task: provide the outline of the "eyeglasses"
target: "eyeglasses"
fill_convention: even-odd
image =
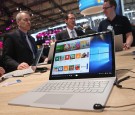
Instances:
[[[23,19],[22,20],[26,22],[31,21],[31,19],[25,18]]]
[[[75,18],[69,18],[67,19],[76,20],[76,18]]]
[[[103,10],[106,10],[112,7],[113,6],[109,6],[107,7],[103,7]]]

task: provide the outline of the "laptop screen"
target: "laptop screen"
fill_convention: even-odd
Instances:
[[[111,32],[99,32],[101,33],[91,34],[93,35],[82,36],[74,39],[70,39],[62,41],[58,41],[55,45],[54,56],[50,73],[50,79],[69,79],[85,78],[90,78],[109,77],[114,77],[115,75],[115,66],[114,47],[114,40]]]
[[[38,48],[36,56],[33,62],[32,66],[37,66],[37,64],[38,64],[43,52],[44,46],[43,45],[39,48]]]

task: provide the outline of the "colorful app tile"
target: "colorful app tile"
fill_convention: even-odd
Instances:
[[[86,40],[84,40],[80,42],[81,49],[82,48],[86,48]]]
[[[80,49],[80,41],[76,42],[76,46],[75,44],[76,49]]]
[[[84,54],[83,52],[81,58],[86,58],[87,56],[87,55],[84,51]]]
[[[76,64],[78,65],[75,65],[75,70],[80,70],[80,64]]]
[[[64,71],[68,71],[69,70],[69,66],[64,66]]]
[[[65,55],[65,60],[70,60],[70,55]]]
[[[89,57],[89,52],[84,53],[86,52],[82,53],[81,58],[85,58]]]
[[[76,44],[74,43],[70,43],[70,46],[71,50],[75,50],[76,48]]]
[[[56,56],[55,59],[55,61],[59,61],[60,60],[60,56]]]
[[[54,67],[53,70],[54,72],[58,72],[58,67]]]
[[[81,53],[77,53],[76,56],[77,60],[79,58],[81,58]]]
[[[59,66],[58,69],[58,71],[63,71],[63,66]]]
[[[70,57],[70,59],[75,59],[75,54],[71,54]]]
[[[63,61],[65,58],[65,56],[60,56],[60,61]]]
[[[86,46],[87,48],[90,47],[90,41],[88,40],[86,40]]]
[[[63,52],[64,50],[64,45],[58,45],[56,48],[56,52]]]
[[[74,69],[74,65],[69,65],[69,71],[73,71]]]
[[[64,44],[64,51],[70,51],[71,47],[70,49],[70,44]]]

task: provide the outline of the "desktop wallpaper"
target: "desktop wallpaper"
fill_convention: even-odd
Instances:
[[[113,52],[112,47],[112,41],[111,43],[112,39],[111,41],[112,37],[109,35],[105,34],[105,35],[94,36],[92,40],[91,38],[90,45],[91,43],[90,48],[90,62],[89,66],[90,64],[89,72],[92,73],[96,73],[103,74],[101,73],[107,74],[112,71],[112,50]]]

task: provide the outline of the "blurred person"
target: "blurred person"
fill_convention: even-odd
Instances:
[[[107,31],[110,27],[111,26],[113,28],[115,36],[116,35],[122,34],[123,36],[123,49],[126,50],[130,48],[133,41],[133,37],[132,32],[131,25],[127,17],[118,15],[116,14],[116,10],[117,4],[115,0],[104,0],[103,9],[104,14],[106,15],[107,19],[104,20],[100,22],[98,30],[99,32],[103,31]]]
[[[26,11],[20,11],[16,16],[16,20],[18,27],[18,29],[13,32],[9,33],[5,35],[4,43],[3,54],[3,58],[4,66],[6,70],[6,72],[9,72],[15,70],[20,70],[28,68],[33,62],[35,58],[35,56],[37,52],[37,47],[34,38],[28,34],[29,29],[30,31],[31,23],[31,19],[30,14]]]
[[[73,13],[69,13],[65,15],[65,20],[64,18],[66,25],[67,25],[66,30],[64,30],[60,32],[57,34],[56,35],[56,40],[60,40],[74,38],[78,36],[80,36],[84,35],[84,32],[81,30],[75,28],[76,22],[75,24],[76,19],[75,15]]]
[[[84,30],[86,35],[88,34],[92,34],[98,32],[94,30],[92,29],[91,29],[90,25],[87,23],[83,25]]]

